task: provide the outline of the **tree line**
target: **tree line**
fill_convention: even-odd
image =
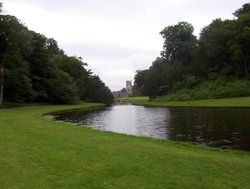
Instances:
[[[245,96],[250,95],[250,84],[249,80],[250,68],[250,4],[247,3],[233,13],[235,19],[229,20],[214,19],[212,23],[202,29],[200,35],[199,39],[193,34],[194,28],[190,23],[184,22],[179,22],[178,24],[164,28],[160,33],[164,40],[161,56],[156,59],[148,69],[144,70],[137,70],[134,80],[134,87],[135,95],[146,95],[152,98],[157,96],[174,94],[181,91],[193,89],[201,86],[204,88],[209,85],[204,83],[210,82],[211,92],[213,83],[221,83],[219,86],[227,85],[226,82],[241,81],[234,85],[239,91],[237,95],[235,91],[232,95]],[[193,99],[198,99],[207,98],[209,94],[204,94],[199,97],[188,96],[188,100]],[[218,92],[214,97],[227,97],[223,91]]]
[[[42,34],[29,30],[17,17],[10,15],[2,14],[2,3],[0,3],[0,85],[1,89],[0,98],[0,103],[4,102],[27,103],[35,102],[36,103],[75,103],[81,100],[95,101],[99,102],[108,103],[112,102],[113,98],[112,92],[110,90],[101,80],[99,76],[95,75],[89,70],[86,69],[87,63],[83,62],[82,57],[70,56],[66,55],[63,50],[59,48],[56,40],[52,38],[48,38]]]

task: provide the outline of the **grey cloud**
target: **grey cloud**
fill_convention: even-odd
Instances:
[[[116,44],[100,42],[90,41],[91,42],[71,43],[65,43],[62,45],[65,50],[71,55],[78,54],[82,55],[84,57],[88,57],[92,59],[96,58],[106,60],[117,60],[124,59],[134,53],[138,52],[138,50],[131,48],[127,48]]]

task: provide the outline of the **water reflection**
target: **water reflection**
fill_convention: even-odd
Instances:
[[[250,109],[235,109],[213,108],[157,108],[129,105],[117,105],[104,110],[87,112],[83,111],[69,112],[56,115],[57,119],[63,120],[89,126],[97,129],[132,135],[136,135],[145,136],[168,140],[186,141],[195,144],[202,144],[212,146],[227,148],[233,148],[246,150],[250,150],[250,122],[249,117],[250,113]]]
[[[250,150],[250,123],[249,119],[250,111],[249,109],[212,108],[171,108],[171,120],[168,125],[169,129],[169,134],[168,136],[170,140],[176,140],[187,141],[191,142],[195,144],[205,144],[211,146],[229,148],[235,148],[247,150]]]

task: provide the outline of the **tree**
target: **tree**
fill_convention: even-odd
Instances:
[[[162,69],[166,61],[164,60],[166,59],[160,58],[158,57],[152,64],[152,65],[144,74],[143,84],[140,85],[142,85],[141,90],[142,94],[145,95],[149,96],[151,98],[155,98],[159,93],[159,89],[161,85],[161,77],[163,70],[164,69]]]
[[[56,73],[56,68],[52,63],[50,60],[50,55],[47,46],[46,47],[47,42],[47,38],[43,35],[33,32],[33,45],[33,50],[29,58],[31,77],[33,88],[36,92],[37,93],[36,102],[46,102],[51,101],[50,97],[51,95],[51,91],[53,91],[53,85],[53,81],[57,78]]]
[[[90,75],[88,81],[86,95],[87,100],[91,101],[100,102],[104,103],[109,104],[113,101],[113,95],[109,88],[103,83],[99,77],[100,76],[94,75]]]
[[[77,93],[77,87],[70,75],[62,70],[57,69],[56,72],[56,78],[51,81],[54,87],[50,88],[50,90],[53,90],[48,92],[50,102],[61,104],[73,104],[78,102],[79,101],[79,97]]]
[[[138,70],[137,69],[136,74],[134,78],[134,83],[137,88],[141,88],[144,82],[146,74],[147,74],[148,70]]]
[[[48,38],[50,39],[46,39],[46,44],[45,44],[49,53],[50,58],[51,57],[55,55],[63,55],[64,53],[64,51],[58,47],[58,44],[56,40],[52,38]]]
[[[234,12],[233,15],[239,18],[240,17],[246,14],[249,14],[250,12],[250,3],[247,3],[245,4],[239,9]]]
[[[79,99],[85,100],[86,96],[86,87],[88,78],[90,74],[84,67],[85,66],[87,66],[87,64],[83,62],[82,61],[80,58],[74,57],[69,57],[65,55],[56,55],[52,58],[52,62],[60,69],[67,73],[68,73],[75,83],[77,87],[78,95],[81,98]]]
[[[4,74],[3,76],[4,72],[3,74],[4,71],[2,63],[0,63],[1,67],[0,65],[0,107],[2,105],[3,101],[3,89],[4,83],[3,85],[4,79]],[[2,11],[2,2],[0,2],[0,14]]]
[[[160,81],[159,72],[158,74],[156,70],[149,70],[148,74],[146,75],[144,84],[142,88],[142,91],[143,95],[147,95],[148,96],[152,99],[156,97],[159,93]]]
[[[225,20],[217,19],[201,30],[199,41],[193,34],[193,28],[191,24],[184,22],[179,22],[178,24],[164,28],[160,33],[164,39],[163,50],[161,53],[162,57],[156,59],[152,64],[148,70],[141,70],[137,72],[134,79],[135,89],[139,88],[142,92],[143,95],[147,95],[151,97],[177,92],[179,90],[190,89],[200,85],[205,80],[211,80],[207,82],[220,78],[223,80],[242,79],[249,79],[250,69],[250,3],[247,3],[237,10],[236,10],[234,14],[236,18],[232,20]]]
[[[143,95],[142,92],[142,88],[145,81],[146,76],[148,72],[148,70],[137,70],[136,73],[135,78],[134,76],[134,80],[133,93],[136,95]]]
[[[81,57],[70,57],[64,54],[63,50],[59,48],[56,40],[52,38],[48,38],[41,34],[29,30],[14,16],[0,14],[0,106],[3,102],[3,92],[5,95],[4,100],[10,102],[28,102],[61,103],[74,103],[81,99],[82,100],[88,99],[95,100],[102,102],[109,103],[113,100],[113,96],[111,92],[100,79],[98,76],[91,75],[91,71],[85,69],[86,63],[83,62]],[[0,3],[0,13],[2,10],[2,3]]]
[[[220,74],[222,71],[231,66],[231,61],[230,44],[234,36],[234,26],[233,21],[227,20],[223,21],[220,19],[216,19],[209,25],[204,28],[203,29],[200,34],[199,47],[198,51],[196,56],[198,64],[192,66],[201,67],[198,74],[209,78],[213,75]],[[231,72],[224,74],[228,75],[232,74]]]
[[[160,33],[164,39],[163,50],[161,54],[162,56],[163,57],[169,61],[180,61],[185,65],[191,64],[190,63],[192,59],[192,56],[194,52],[197,47],[197,41],[196,37],[193,35],[193,30],[194,30],[192,25],[186,22],[179,22],[178,24],[173,26],[169,26],[163,29]]]
[[[32,49],[31,40],[32,40],[32,36],[28,29],[22,24],[20,22],[16,17],[8,15],[0,15],[0,29],[1,27],[0,36],[0,71],[1,69],[0,76],[1,93],[0,96],[0,105],[3,101],[3,93],[7,94],[6,95],[6,100],[10,97],[18,97],[11,100],[18,101],[25,101],[25,95],[23,91],[22,92],[22,87],[27,89],[31,95],[32,91],[31,82],[29,78],[29,67],[27,61],[27,56],[31,53]],[[11,84],[4,89],[4,82]]]
[[[234,39],[231,44],[231,49],[233,56],[235,62],[239,65],[241,65],[241,67],[246,78],[249,78],[250,64],[250,5],[249,3],[242,5],[242,8],[238,9],[234,14],[237,18],[238,19],[234,21],[235,28],[235,32]]]
[[[37,94],[32,90],[32,85],[30,77],[29,66],[28,62],[27,62],[19,52],[14,51],[10,51],[7,56],[6,58],[5,73],[5,86],[4,91],[5,97],[5,101],[22,103],[23,102],[32,102]]]
[[[126,88],[123,88],[119,91],[123,92],[126,92]]]

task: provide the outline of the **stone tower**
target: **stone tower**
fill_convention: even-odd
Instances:
[[[126,83],[126,91],[128,95],[132,95],[132,82],[127,80]]]

